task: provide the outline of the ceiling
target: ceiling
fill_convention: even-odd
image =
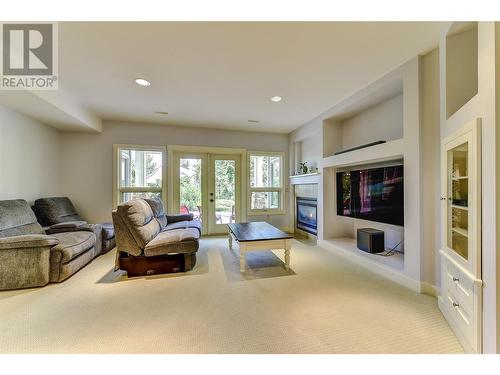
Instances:
[[[59,26],[59,86],[79,101],[81,106],[105,120],[133,121],[174,125],[287,133],[315,117],[342,99],[413,57],[437,46],[443,23],[431,22],[143,22],[61,22]],[[140,87],[133,82],[139,76],[151,81],[151,87]],[[280,103],[272,103],[270,98],[276,95],[284,97]],[[167,115],[154,114],[155,111],[169,112]],[[258,119],[258,124],[247,122]]]

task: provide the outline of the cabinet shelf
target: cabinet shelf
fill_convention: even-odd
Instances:
[[[461,177],[453,177],[452,179],[453,181],[466,180],[468,179],[468,176],[463,176]]]
[[[461,235],[465,237],[468,237],[468,230],[464,228],[457,227],[453,227],[452,230],[452,231]]]
[[[451,205],[452,208],[459,209],[463,210],[468,211],[468,207],[466,206],[455,205]]]

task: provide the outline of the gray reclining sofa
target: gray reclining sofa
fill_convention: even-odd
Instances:
[[[191,270],[194,266],[196,261],[196,253],[199,247],[199,240],[201,232],[201,223],[197,220],[193,220],[193,215],[166,215],[161,200],[156,198],[152,199],[146,199],[136,198],[118,205],[112,214],[115,230],[117,250],[117,268],[127,271],[129,277]]]
[[[106,253],[115,247],[115,240],[114,229],[112,223],[92,224],[88,224],[77,212],[71,200],[67,197],[52,197],[48,198],[42,198],[35,200],[34,204],[32,208],[39,222],[44,228],[48,234],[63,232],[70,230],[80,229],[93,231],[96,236],[95,256]]]
[[[94,246],[97,239],[92,230],[81,230],[74,227],[68,228],[65,232],[48,235],[37,221],[35,214],[25,200],[2,200],[0,204],[0,290],[26,288],[43,286],[51,282],[59,282],[64,280],[75,273],[91,261],[95,254]]]

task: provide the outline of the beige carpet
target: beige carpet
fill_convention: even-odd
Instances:
[[[246,276],[239,274],[238,251],[229,252],[225,238],[203,239],[195,271],[185,274],[128,279],[111,271],[114,259],[113,251],[100,257],[65,282],[31,290],[0,292],[0,353],[461,353],[462,349],[438,309],[436,298],[420,295],[369,272],[326,250],[294,241],[291,256],[292,271],[286,272],[282,267],[281,252],[257,252],[248,255],[249,270]]]

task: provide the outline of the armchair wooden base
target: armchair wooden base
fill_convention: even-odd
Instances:
[[[152,275],[190,271],[195,266],[196,260],[196,254],[176,254],[153,256],[149,257],[143,256],[130,256],[123,252],[119,252],[118,261],[119,269],[123,270],[127,272],[128,277],[147,276]]]

